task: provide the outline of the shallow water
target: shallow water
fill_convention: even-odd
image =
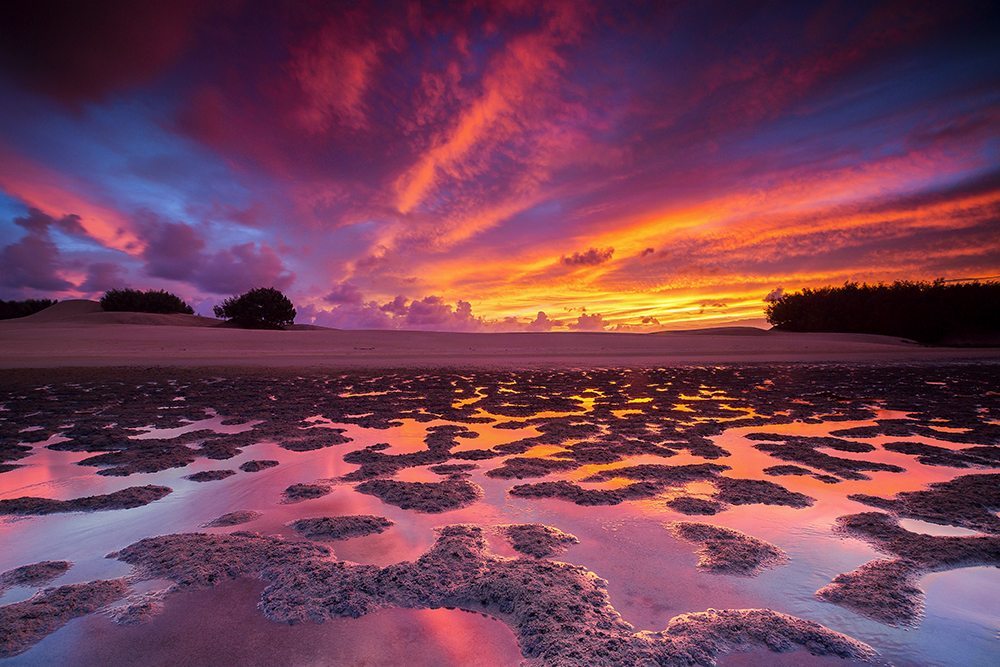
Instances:
[[[70,560],[75,565],[53,585],[125,576],[131,568],[105,555],[151,535],[248,530],[300,540],[287,523],[305,517],[373,514],[395,522],[383,533],[327,543],[340,560],[383,566],[417,558],[434,544],[436,526],[468,522],[490,528],[488,544],[500,556],[518,555],[492,527],[513,523],[540,523],[556,527],[580,539],[556,559],[581,565],[607,580],[611,603],[637,629],[660,630],[676,615],[713,608],[769,608],[814,621],[873,645],[885,661],[899,665],[988,665],[1000,654],[1000,569],[974,566],[924,575],[919,584],[926,594],[925,617],[913,628],[890,627],[814,596],[837,575],[884,556],[862,541],[833,533],[838,516],[875,510],[846,496],[859,493],[888,497],[968,474],[997,470],[921,464],[914,456],[884,450],[887,442],[918,442],[952,450],[1000,443],[996,420],[1000,413],[996,367],[921,366],[890,369],[831,367],[597,370],[587,372],[294,375],[268,374],[247,378],[186,375],[84,381],[80,386],[46,379],[46,387],[5,389],[7,439],[44,431],[20,466],[0,475],[0,499],[28,496],[68,499],[150,484],[169,486],[174,492],[144,507],[98,512],[0,518],[0,571],[43,560]],[[217,664],[220,650],[233,664],[517,664],[520,658],[515,635],[501,621],[458,610],[384,609],[360,618],[290,627],[270,622],[254,608],[262,583],[243,579],[216,588],[167,595],[165,612],[141,626],[121,627],[99,613],[76,619],[5,664]],[[767,480],[816,500],[806,508],[762,504],[730,505],[714,516],[685,516],[664,503],[679,496],[712,497],[716,488],[704,480],[673,486],[651,497],[611,505],[581,506],[562,499],[510,495],[515,485],[567,479],[586,489],[621,489],[632,480],[584,481],[597,472],[643,464],[678,466],[710,462],[728,466],[727,478]],[[385,456],[426,452],[437,428],[462,427],[443,461],[478,464],[465,478],[483,488],[481,500],[459,509],[432,514],[403,509],[361,492],[341,477],[360,470],[343,456],[386,442]],[[92,422],[131,440],[170,440],[207,431],[251,437],[236,455],[221,461],[200,457],[185,467],[111,478],[80,462],[96,452],[54,451],[47,446],[78,440],[61,435]],[[754,447],[753,434],[815,436],[888,422],[923,427],[918,435],[843,437],[875,448],[862,454],[820,447],[816,450],[839,458],[898,465],[906,472],[864,471],[868,479],[844,479],[832,485],[809,476],[774,476],[763,469],[786,463]],[[748,578],[699,571],[695,545],[676,539],[664,526],[677,520],[700,521],[738,530],[778,546],[790,555],[789,563]],[[563,460],[574,448],[595,440],[613,452],[632,442],[673,447],[674,452],[620,454],[616,461],[589,463],[523,480],[490,477],[507,458]],[[761,650],[720,657],[720,665],[847,663],[797,652],[779,656]],[[320,432],[341,432],[350,442],[310,451],[290,451],[279,446],[287,438]],[[238,470],[242,462],[275,459],[276,467],[201,483],[186,478],[202,470]],[[899,523],[914,533],[957,536],[980,534],[966,528],[906,518]],[[286,504],[281,494],[290,484],[331,483],[329,495]],[[402,482],[435,482],[446,478],[420,462],[383,475]],[[234,510],[258,510],[262,517],[234,528],[202,528],[203,523]],[[0,596],[0,605],[24,600],[37,589],[16,586]],[[703,438],[725,454],[710,458],[693,444]],[[494,452],[486,459],[451,458],[477,449]]]

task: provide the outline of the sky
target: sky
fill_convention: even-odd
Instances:
[[[225,297],[259,286],[275,286],[293,298],[300,322],[338,327],[492,331],[646,331],[746,323],[761,325],[765,300],[803,287],[859,282],[1000,275],[1000,43],[995,2],[609,2],[561,1],[447,2],[57,2],[41,1],[0,7],[0,298],[94,298],[114,287],[169,289],[206,314]]]

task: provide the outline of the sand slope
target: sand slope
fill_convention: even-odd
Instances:
[[[506,367],[653,366],[690,363],[809,361],[895,361],[945,359],[1000,358],[1000,349],[930,348],[892,337],[851,334],[807,334],[767,331],[744,326],[720,330],[675,331],[658,334],[590,333],[469,333],[323,330],[257,331],[218,327],[218,320],[187,315],[162,315],[102,312],[95,302],[67,301],[37,314],[14,320],[0,321],[0,368],[16,368],[78,366],[267,366],[378,367]]]
[[[18,326],[30,326],[52,324],[58,324],[80,326],[118,324],[169,326],[217,326],[221,321],[211,318],[177,313],[167,314],[129,312],[105,312],[97,301],[79,299],[63,301],[30,316],[2,321],[6,324]]]

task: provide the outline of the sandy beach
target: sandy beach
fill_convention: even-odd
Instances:
[[[660,365],[759,362],[865,362],[1000,359],[1000,348],[963,348],[929,347],[893,337],[859,334],[790,333],[742,327],[647,334],[574,332],[540,333],[460,333],[415,331],[302,329],[287,331],[257,331],[218,327],[218,321],[196,316],[101,312],[97,302],[79,300],[61,303],[34,316],[0,322],[0,368],[41,368],[119,366],[166,366],[185,367],[230,366],[328,368],[530,368],[609,366],[655,367]]]

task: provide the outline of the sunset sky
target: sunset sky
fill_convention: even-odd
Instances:
[[[849,281],[1000,275],[1000,41],[990,3],[489,2],[447,3],[173,2],[78,3],[71,12],[32,2],[33,15],[0,8],[0,298],[94,298],[110,287],[164,288],[182,296],[204,315],[224,297],[256,286],[276,286],[292,296],[302,321],[338,327],[471,330],[651,330],[760,320],[767,293]]]

